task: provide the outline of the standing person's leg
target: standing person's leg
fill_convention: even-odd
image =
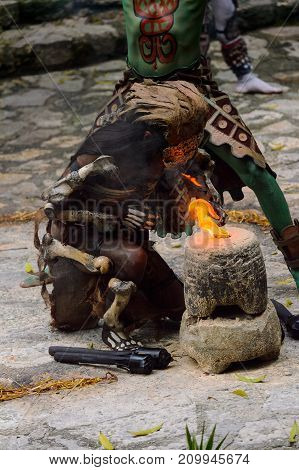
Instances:
[[[257,166],[252,159],[248,157],[242,158],[237,158],[222,147],[218,147],[209,143],[207,147],[211,154],[225,161],[235,171],[246,186],[253,190],[258,199],[262,209],[273,227],[273,236],[274,240],[283,253],[296,283],[299,290],[299,225],[293,224],[287,202],[277,182],[268,170]]]
[[[211,0],[216,30],[217,38],[222,43],[222,53],[225,61],[239,80],[236,88],[239,93],[262,93],[266,94],[281,93],[282,89],[278,86],[273,86],[257,77],[252,71],[252,67],[248,52],[246,43],[240,32],[238,25],[237,10],[237,0]]]

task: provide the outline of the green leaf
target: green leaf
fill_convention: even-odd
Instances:
[[[199,450],[200,448],[199,446],[198,448],[198,443],[195,435],[191,436],[191,434],[187,425],[186,426],[186,436],[188,448],[188,450]]]
[[[299,426],[295,420],[292,427],[290,431],[289,438],[289,442],[291,443],[295,443],[296,441],[296,437],[299,436]]]
[[[114,450],[114,446],[113,445],[107,437],[101,432],[100,431],[99,438],[99,442],[102,447],[106,450]]]
[[[226,439],[227,439],[228,435],[228,433],[219,443],[215,449],[215,450],[219,450],[222,449],[222,446]],[[230,445],[229,443],[228,445]]]
[[[197,450],[199,449],[197,440],[195,434],[193,437],[193,443],[192,450]]]
[[[244,376],[240,374],[236,374],[234,375],[238,378],[237,379],[243,382],[250,383],[260,383],[265,381],[266,375],[261,376],[256,378],[252,378]]]
[[[222,448],[223,444],[227,438],[228,434],[222,439],[221,440],[215,448],[214,447],[214,441],[216,429],[216,425],[215,424],[209,436],[207,443],[204,446],[205,428],[205,423],[203,423],[201,433],[201,439],[200,444],[199,446],[195,436],[196,435],[191,435],[188,426],[186,426],[186,436],[188,448],[188,450],[214,450],[212,449],[218,450]],[[229,443],[225,448],[229,445],[232,443]]]
[[[207,442],[205,446],[205,450],[211,450],[213,449],[214,439],[216,429],[216,425],[214,425],[214,426]]]
[[[194,449],[193,446],[193,440],[190,433],[188,426],[186,424],[186,436],[188,447],[189,450],[193,450]]]
[[[241,397],[249,399],[247,398],[249,398],[247,392],[242,389],[237,389],[231,392],[236,395]]]
[[[162,427],[164,423],[161,423],[161,424],[152,428],[143,430],[135,431],[130,431],[130,434],[134,437],[146,436],[150,434],[152,434],[159,431]]]
[[[203,444],[205,429],[205,422],[204,422],[202,427],[201,438],[199,449],[202,450],[204,449],[204,442]]]

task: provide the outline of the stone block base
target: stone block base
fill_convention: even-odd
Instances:
[[[273,304],[269,301],[265,312],[258,316],[250,316],[243,313],[229,316],[225,315],[212,318],[200,319],[189,314],[186,310],[181,323],[180,336],[180,340],[183,350],[192,358],[196,360],[203,371],[209,373],[221,373],[232,364],[258,358],[262,360],[270,360],[275,359],[279,356],[281,345],[281,326]]]

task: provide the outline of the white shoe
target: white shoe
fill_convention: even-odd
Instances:
[[[236,91],[243,94],[250,93],[275,94],[282,93],[282,88],[277,85],[274,86],[264,81],[259,78],[251,72],[241,77],[238,81],[236,87]]]

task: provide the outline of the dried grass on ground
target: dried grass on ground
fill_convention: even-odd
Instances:
[[[56,392],[64,390],[68,390],[72,391],[76,389],[100,383],[105,384],[109,384],[117,381],[117,376],[108,372],[104,377],[83,378],[61,379],[56,379],[48,378],[40,381],[34,384],[24,385],[17,387],[9,387],[0,384],[0,402],[24,397],[30,395],[37,395],[48,392]]]
[[[242,223],[255,224],[259,226],[263,229],[267,229],[270,228],[270,224],[267,218],[261,213],[257,211],[253,210],[242,210],[238,211],[230,210],[232,211],[227,211],[227,213],[229,217],[229,221],[233,222]]]

